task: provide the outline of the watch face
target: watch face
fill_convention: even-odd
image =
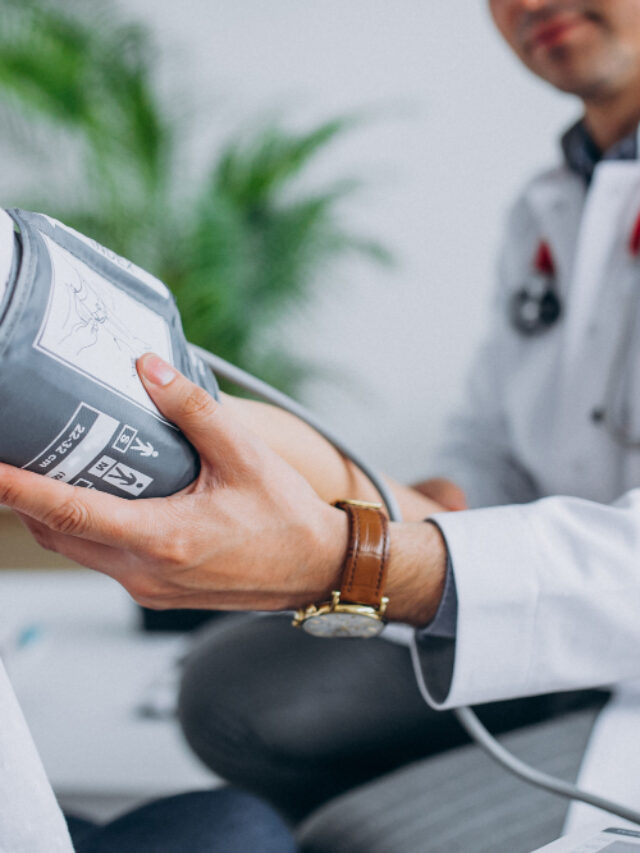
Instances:
[[[339,612],[332,612],[315,616],[311,616],[304,621],[302,627],[309,633],[317,637],[340,638],[345,637],[368,638],[377,636],[383,629],[384,623],[381,619],[361,613]]]

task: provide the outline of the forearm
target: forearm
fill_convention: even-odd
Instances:
[[[377,491],[363,473],[312,428],[289,413],[270,405],[223,394],[223,403],[242,424],[255,433],[307,480],[322,499],[329,503],[346,498],[370,501],[380,500]],[[441,508],[425,496],[386,477],[398,501],[404,521],[420,521]]]

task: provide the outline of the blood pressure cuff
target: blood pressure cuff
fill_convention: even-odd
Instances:
[[[81,487],[98,489],[125,498],[166,496],[188,485],[199,473],[199,456],[180,431],[163,417],[148,396],[136,372],[136,359],[143,353],[152,350],[217,398],[218,388],[211,372],[188,348],[175,302],[165,285],[145,271],[88,238],[43,215],[17,210],[9,210],[17,231],[12,274],[0,306],[0,399],[1,403],[0,460]]]

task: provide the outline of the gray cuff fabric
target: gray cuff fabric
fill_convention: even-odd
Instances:
[[[448,548],[447,549],[447,563],[445,584],[442,598],[434,618],[420,631],[421,635],[455,640],[457,624],[458,602],[453,566]],[[439,526],[432,520],[428,518],[428,522],[434,524],[442,532]]]
[[[455,660],[458,602],[453,565],[447,548],[447,564],[444,591],[439,607],[433,619],[422,629],[416,630],[416,641],[421,652],[423,674],[427,688],[435,701],[440,703],[445,701],[450,691]],[[436,523],[429,519],[429,523]]]

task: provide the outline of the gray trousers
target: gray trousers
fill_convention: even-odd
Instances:
[[[497,768],[468,739],[451,713],[437,713],[424,704],[414,680],[407,649],[381,640],[318,640],[292,628],[286,615],[263,617],[230,617],[207,630],[186,662],[178,711],[186,738],[200,758],[221,777],[272,802],[291,822],[299,824],[299,831],[310,851],[400,851],[463,850],[469,853],[485,848],[475,842],[470,846],[439,846],[434,833],[456,813],[456,804],[467,817],[473,800],[484,814],[493,780],[504,827],[521,823],[521,815],[509,808],[508,795],[529,797],[529,790]],[[478,707],[479,717],[495,733],[539,725],[576,710],[602,707],[607,695],[596,691],[536,697]],[[409,836],[398,844],[374,846],[368,825],[384,826],[383,837],[405,825]],[[350,826],[350,846],[340,846],[339,836],[324,843],[325,809],[333,816],[328,825]],[[587,733],[576,727],[577,741],[569,751],[565,771],[575,775]],[[540,794],[556,808],[551,837],[558,834],[565,805]],[[545,755],[535,738],[525,743],[534,763]],[[485,847],[489,850],[524,851],[544,843],[544,839],[528,847]],[[344,821],[335,819],[345,802]],[[361,847],[353,834],[364,833]],[[589,722],[595,710],[583,718]]]
[[[341,796],[319,809],[298,827],[297,837],[302,853],[527,853],[559,837],[568,803],[564,800],[531,787],[503,770],[474,745],[466,745],[445,754],[420,761]],[[531,725],[501,737],[501,742],[519,757],[540,769],[569,781],[575,781],[581,760],[597,711],[590,708],[568,713],[556,719]]]

